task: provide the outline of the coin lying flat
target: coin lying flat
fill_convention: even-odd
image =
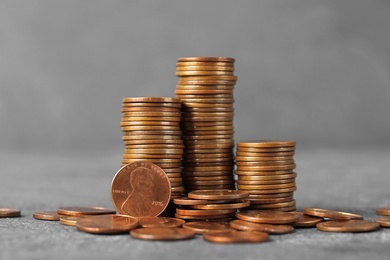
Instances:
[[[107,208],[101,207],[81,207],[75,206],[77,207],[60,207],[57,211],[57,213],[61,215],[72,216],[77,216],[94,215],[111,214],[115,214],[116,212],[115,210]]]
[[[303,208],[303,213],[312,216],[325,218],[329,218],[339,220],[344,220],[359,219],[363,219],[363,217],[359,215],[352,213],[345,212],[332,210],[323,209],[315,208],[305,208],[304,210]]]
[[[234,199],[232,200],[240,199],[244,199],[248,197],[248,193],[242,191],[234,190],[196,190],[198,191],[193,191],[188,194],[188,198],[199,199],[213,200],[230,199]]]
[[[149,228],[160,227],[181,227],[185,222],[184,220],[176,218],[168,217],[139,217],[138,220],[141,227]]]
[[[380,208],[376,210],[376,214],[378,215],[385,216],[390,216],[390,207],[382,207],[384,208]]]
[[[138,227],[139,223],[137,219],[133,217],[124,215],[117,215],[111,214],[109,215],[105,215],[91,216],[78,219],[76,225],[77,229],[84,232],[98,234],[114,234],[127,232],[137,227]]]
[[[208,241],[210,242],[217,243],[258,243],[263,242],[268,240],[269,236],[268,234],[264,232],[254,231],[243,231],[231,230],[233,231],[209,233],[203,234],[203,238]]]
[[[0,218],[5,218],[16,217],[20,217],[21,215],[21,211],[17,209],[9,208],[0,208]]]
[[[390,217],[379,217],[381,218],[377,218],[375,221],[381,225],[383,227],[390,227]]]
[[[200,221],[197,221],[193,222],[188,222],[183,225],[183,228],[186,228],[192,230],[196,233],[198,234],[202,234],[214,232],[218,232],[231,230],[230,227],[229,222],[212,222]]]
[[[112,181],[111,188],[111,198],[114,206],[119,213],[135,217],[153,216],[157,216],[163,212],[167,206],[170,200],[171,186],[169,179],[163,170],[158,166],[150,162],[134,162],[123,167],[117,172]]]
[[[352,219],[354,220],[349,220],[339,221],[341,220],[333,221],[328,221],[322,222],[316,225],[317,229],[322,231],[333,232],[367,232],[374,231],[380,228],[380,224],[376,222],[372,221],[364,220],[360,220]]]
[[[302,213],[303,212],[292,212],[298,215],[299,217],[298,221],[292,224],[295,227],[303,228],[304,227],[314,227],[319,223],[323,222],[323,218],[319,217],[310,216]]]
[[[195,233],[193,230],[176,227],[177,228],[157,227],[155,228],[140,228],[130,231],[130,235],[134,238],[145,240],[180,240],[189,239],[195,237]]]
[[[76,226],[77,222],[77,220],[81,218],[82,217],[68,216],[61,216],[60,219],[60,224],[68,226]]]
[[[246,221],[245,221],[238,219],[239,220],[234,220],[230,222],[230,227],[238,230],[247,231],[260,231],[265,232],[271,234],[284,234],[293,232],[294,230],[293,226],[289,225],[279,225],[269,224],[257,223]]]
[[[57,211],[38,211],[40,212],[35,212],[33,213],[33,217],[36,219],[42,220],[53,221],[59,221],[61,216],[61,215],[58,214]]]
[[[274,224],[290,224],[295,222],[298,221],[299,217],[295,214],[289,212],[273,211],[258,211],[254,210],[252,211],[245,211],[237,213],[237,218],[246,221],[259,223]]]

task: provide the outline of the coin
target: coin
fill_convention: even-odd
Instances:
[[[195,232],[191,230],[177,227],[175,228],[159,227],[155,227],[157,228],[140,228],[130,231],[130,235],[134,238],[145,240],[180,240],[193,238],[195,236]]]
[[[319,217],[310,216],[302,213],[303,212],[292,212],[298,215],[299,217],[298,221],[292,224],[295,227],[300,227],[298,228],[305,227],[314,227],[319,223],[323,222],[323,218]]]
[[[245,156],[235,156],[235,160],[237,161],[248,162],[252,162],[269,161],[279,161],[292,160],[293,158],[293,156],[289,156],[271,157],[263,157]]]
[[[181,227],[185,222],[184,220],[176,218],[168,217],[140,217],[142,218],[138,218],[139,223],[141,227],[147,228],[156,227]]]
[[[363,219],[363,217],[359,215],[351,213],[339,211],[323,209],[315,208],[304,208],[302,213],[312,216],[325,218],[329,218],[339,220],[344,220],[359,219]]]
[[[288,147],[241,147],[237,145],[237,151],[241,153],[278,153],[282,152],[286,153],[286,152],[290,153],[294,153],[295,149],[296,148],[292,146]]]
[[[185,209],[177,208],[175,212],[181,215],[192,216],[202,216],[219,215],[223,215],[233,213],[237,210],[233,209],[214,210],[203,210]]]
[[[174,199],[173,202],[178,205],[204,205],[212,203],[216,204],[219,203],[228,203],[233,201],[231,200],[212,200],[214,201],[206,200],[193,199],[186,197],[181,197],[183,198]]]
[[[234,62],[226,61],[177,61],[176,64],[177,67],[188,66],[217,66],[232,67],[234,66]]]
[[[60,224],[70,226],[76,226],[77,222],[77,220],[81,218],[82,217],[68,216],[61,216],[60,219]]]
[[[250,201],[248,200],[242,200],[237,202],[218,204],[212,204],[212,202],[208,202],[210,203],[206,205],[192,205],[191,208],[198,209],[203,209],[208,210],[217,209],[215,210],[222,209],[239,209],[248,207],[250,205]]]
[[[61,216],[61,215],[58,214],[57,211],[38,211],[40,212],[35,212],[33,213],[33,217],[36,219],[42,220],[53,221],[59,221]]]
[[[237,146],[242,147],[261,147],[259,148],[266,147],[273,147],[271,148],[278,147],[290,147],[290,146],[294,147],[296,144],[296,142],[295,141],[285,140],[259,140],[257,141],[247,141],[239,142],[237,145]]]
[[[203,238],[208,241],[210,242],[217,243],[258,243],[263,242],[268,240],[268,234],[264,232],[254,231],[241,231],[234,230],[226,232],[221,232],[209,233],[203,234]]]
[[[95,215],[110,214],[115,214],[116,212],[115,210],[107,208],[101,207],[83,207],[75,206],[72,206],[68,207],[60,207],[57,211],[58,215],[75,216]]]
[[[177,59],[177,62],[226,62],[231,63],[235,62],[235,60],[234,58],[226,57],[181,57]]]
[[[276,165],[258,166],[240,166],[239,169],[241,171],[269,171],[288,170],[292,170],[296,168],[296,164],[294,162],[294,164]]]
[[[124,103],[149,103],[147,102],[154,103],[180,103],[180,100],[176,98],[170,97],[126,97],[128,98],[123,98],[122,101]]]
[[[16,217],[20,217],[21,215],[21,211],[17,209],[9,208],[0,208],[0,218],[5,218]]]
[[[291,191],[289,192],[283,192],[267,194],[249,194],[249,197],[248,197],[250,200],[255,199],[263,199],[278,198],[282,198],[289,197],[293,196],[293,192]]]
[[[259,223],[274,224],[290,224],[295,222],[298,221],[299,217],[295,214],[289,212],[273,211],[261,211],[255,210],[253,211],[245,211],[237,213],[237,218],[246,221]]]
[[[84,232],[96,234],[114,234],[127,232],[134,228],[138,227],[139,223],[137,219],[133,217],[124,215],[108,214],[110,215],[105,215],[91,216],[79,219],[76,224],[77,229]]]
[[[376,210],[376,214],[382,216],[390,216],[390,207],[381,207],[383,208],[379,208]]]
[[[286,196],[288,197],[270,198],[261,198],[257,199],[249,197],[250,203],[251,205],[266,204],[270,204],[284,202],[288,202],[293,200],[293,196]]]
[[[135,217],[148,216],[157,216],[165,210],[170,200],[171,186],[168,178],[163,170],[158,166],[149,162],[134,162],[123,167],[117,172],[112,181],[111,188],[111,199],[115,207],[119,213]]]
[[[229,219],[234,217],[235,213],[224,214],[214,215],[197,216],[187,215],[183,215],[176,213],[175,212],[175,217],[178,218],[183,219],[187,221],[212,221],[210,220],[219,221],[223,221],[229,218]]]
[[[283,189],[287,188],[296,187],[296,186],[295,182],[289,182],[291,183],[279,184],[271,185],[267,184],[263,185],[237,185],[238,190],[239,189],[248,190],[268,190],[279,189]]]
[[[375,221],[381,225],[383,227],[390,227],[390,217],[379,217],[381,218],[377,218]]]
[[[267,172],[261,173],[261,175],[245,175],[245,173],[252,173],[250,172],[245,172],[237,171],[237,170],[233,172],[237,175],[238,175],[239,180],[245,181],[247,180],[252,181],[250,180],[257,181],[263,181],[282,180],[295,179],[297,175],[296,173],[289,171],[291,173],[285,174],[284,175],[284,171],[282,174],[278,174],[274,172],[271,173]],[[254,174],[259,172],[252,172]]]
[[[327,221],[319,223],[316,226],[318,230],[330,232],[367,232],[374,231],[380,228],[380,226],[377,222],[365,220],[360,220],[355,219],[351,220],[345,220]]]
[[[279,225],[269,224],[257,223],[245,221],[238,219],[239,220],[234,220],[230,222],[230,227],[234,229],[245,231],[258,231],[265,232],[271,234],[284,234],[293,232],[294,230],[293,226],[289,225]]]
[[[252,210],[253,209],[272,209],[277,210],[281,208],[291,207],[295,207],[296,203],[295,200],[293,200],[288,202],[272,203],[263,204],[251,205]]]
[[[280,184],[288,184],[295,183],[295,181],[293,178],[289,179],[271,180],[265,180],[261,181],[257,180],[242,180],[239,178],[238,177],[237,184],[244,185],[263,185]]]
[[[272,166],[285,165],[289,165],[294,164],[294,160],[292,158],[292,160],[274,161],[236,161],[236,164],[238,168],[247,167],[268,166]]]
[[[193,191],[189,193],[188,192],[188,197],[194,199],[216,200],[220,200],[227,199],[234,200],[243,199],[247,198],[249,194],[245,192],[236,190],[196,190],[198,191]]]
[[[249,157],[285,157],[293,156],[295,153],[295,151],[277,152],[249,152],[241,151],[237,150],[236,155],[236,156]]]
[[[202,221],[198,221],[196,222],[190,222],[183,224],[183,228],[186,228],[192,230],[196,233],[198,234],[202,234],[214,232],[219,232],[224,231],[231,230],[230,227],[229,222],[210,222]]]
[[[157,107],[155,108],[164,107],[162,108],[168,107],[177,108],[181,108],[181,103],[164,103],[140,102],[129,102],[127,103],[123,103],[122,106],[122,110],[123,108],[136,107]]]
[[[245,191],[252,195],[258,195],[271,194],[275,194],[279,193],[279,194],[283,193],[287,193],[292,192],[296,190],[296,186],[293,186],[293,187],[277,189],[265,189],[267,190],[261,189],[246,189],[241,191]]]
[[[186,66],[188,65],[180,66],[180,65],[176,67],[176,71],[232,71],[230,72],[234,71],[234,67],[230,66],[223,66],[203,65],[192,65]]]

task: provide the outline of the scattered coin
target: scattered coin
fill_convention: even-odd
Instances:
[[[20,217],[21,215],[21,211],[17,209],[9,208],[0,208],[0,218],[5,218],[16,217]]]
[[[70,207],[60,207],[57,211],[58,215],[75,216],[95,215],[110,214],[115,214],[116,212],[115,210],[107,208],[101,207],[86,207],[72,206]]]
[[[327,218],[339,220],[346,220],[359,219],[363,219],[363,217],[359,215],[351,213],[339,211],[323,209],[315,208],[304,208],[303,211],[304,214],[317,217]]]
[[[84,232],[98,234],[114,234],[127,232],[137,227],[138,227],[139,223],[137,219],[133,217],[124,215],[109,214],[107,215],[90,216],[78,219],[76,225],[77,229]]]
[[[319,223],[323,222],[324,221],[323,218],[319,217],[310,216],[302,213],[303,212],[291,212],[298,215],[299,217],[298,221],[292,224],[295,227],[301,228],[306,227],[314,227]]]
[[[160,227],[181,227],[185,222],[184,220],[176,218],[168,217],[139,217],[138,220],[141,227],[149,228]]]
[[[33,213],[33,217],[36,219],[42,220],[53,221],[59,221],[61,216],[61,215],[58,214],[57,211],[38,211]]]
[[[192,222],[188,222],[183,225],[183,228],[186,228],[192,230],[196,233],[198,234],[202,234],[214,232],[218,232],[230,230],[230,226],[229,222],[213,222],[199,221],[196,221]]]
[[[157,227],[155,228],[140,228],[130,231],[130,235],[134,238],[145,240],[180,240],[189,239],[195,237],[195,232],[189,229],[179,228],[180,227],[173,228],[161,227]]]
[[[368,232],[373,231],[379,229],[380,225],[376,222],[372,221],[356,219],[351,219],[353,220],[344,220],[328,221],[322,222],[316,225],[317,229],[322,231],[333,232]]]
[[[297,215],[289,212],[273,211],[258,211],[255,210],[251,211],[245,211],[237,213],[237,218],[246,221],[259,223],[274,224],[289,224],[297,222],[299,218]]]
[[[257,243],[264,242],[268,240],[269,236],[268,234],[264,232],[254,231],[241,231],[234,230],[230,231],[224,232],[207,233],[203,234],[203,238],[208,241],[210,242],[217,243]]]
[[[293,232],[294,230],[293,226],[289,225],[278,225],[270,224],[256,223],[242,220],[238,219],[239,220],[234,220],[230,222],[230,227],[234,229],[245,231],[258,231],[265,232],[271,234],[284,234]]]

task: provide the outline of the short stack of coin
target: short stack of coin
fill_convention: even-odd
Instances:
[[[179,78],[175,91],[176,97],[180,99],[182,103],[182,118],[181,125],[183,133],[183,139],[185,147],[182,163],[183,169],[182,174],[184,186],[187,191],[206,189],[230,189],[234,187],[234,179],[232,174],[234,167],[234,158],[233,153],[234,143],[233,134],[234,136],[233,117],[234,112],[233,103],[234,103],[233,92],[237,77],[233,75],[235,59],[231,58],[221,57],[186,57],[177,59],[176,70],[176,74]]]
[[[180,122],[181,118],[181,104],[179,99],[170,97],[132,97],[123,99],[122,112],[121,128],[123,132],[123,139],[125,146],[123,155],[122,166],[137,161],[149,161],[161,167],[169,177],[172,189],[171,198],[179,197],[184,189],[182,185],[181,170],[181,159],[183,152],[184,145],[181,136]],[[172,205],[167,207],[167,211],[172,210]]]
[[[235,174],[237,175],[237,189],[249,193],[249,199],[251,203],[250,209],[285,211],[292,211],[296,210],[296,203],[292,195],[296,189],[296,182],[295,184],[296,173],[293,171],[296,166],[293,157],[295,153],[295,141],[271,141],[265,140],[263,141],[255,141],[241,142],[237,143],[237,149],[235,158],[236,164]]]
[[[189,192],[187,198],[174,199],[174,203],[180,207],[176,209],[175,217],[183,219],[187,221],[227,221],[233,219],[238,209],[243,209],[248,207],[250,203],[248,199],[248,193],[235,190],[215,190],[198,190]]]

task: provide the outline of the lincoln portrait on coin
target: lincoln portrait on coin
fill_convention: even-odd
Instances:
[[[152,200],[153,190],[154,187],[152,174],[151,174],[149,169],[142,167],[140,167],[131,172],[130,176],[130,180],[131,192],[127,198],[123,203],[121,207],[123,212],[128,212],[132,216],[144,216],[148,213],[153,212]]]

